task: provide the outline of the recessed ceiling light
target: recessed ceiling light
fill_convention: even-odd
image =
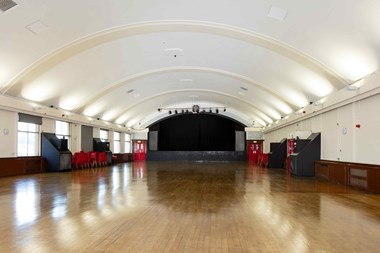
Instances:
[[[168,52],[173,52],[182,53],[183,51],[183,49],[179,48],[166,48],[165,51]]]
[[[138,93],[136,94],[134,94],[133,97],[136,98],[140,97],[142,95]]]
[[[184,50],[180,48],[169,48],[165,49],[166,56],[167,55],[173,57],[182,56],[184,54]]]
[[[243,96],[245,96],[245,93],[240,91],[237,93]]]
[[[269,9],[268,17],[270,17],[280,21],[284,22],[288,12],[287,10],[274,6],[271,6],[270,11]]]
[[[43,22],[39,20],[31,24],[26,26],[25,28],[32,32],[33,33],[37,35],[38,35],[44,32],[49,29],[48,26],[47,26],[43,23],[41,23]]]
[[[361,79],[351,84],[346,86],[346,89],[351,91],[354,90],[358,90],[363,84],[363,80]]]

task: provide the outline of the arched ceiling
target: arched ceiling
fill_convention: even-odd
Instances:
[[[307,1],[231,0],[185,1],[179,0],[148,1],[144,0],[82,1],[15,0],[17,6],[0,13],[0,90],[2,94],[57,107],[80,114],[135,128],[143,128],[168,115],[165,111],[158,112],[157,108],[175,108],[190,107],[195,104],[204,108],[215,107],[228,108],[225,114],[247,125],[263,126],[271,123],[354,82],[378,69],[380,33],[377,17],[380,9],[380,2],[375,0],[335,0]]]

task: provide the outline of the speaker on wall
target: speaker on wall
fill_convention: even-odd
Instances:
[[[150,133],[149,131],[148,140],[148,150],[155,151],[159,150],[158,149],[158,131],[151,131]]]
[[[235,151],[244,151],[245,149],[245,132],[243,131],[235,131]]]

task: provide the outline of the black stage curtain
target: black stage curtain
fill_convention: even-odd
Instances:
[[[235,131],[241,131],[245,127],[230,119],[213,114],[182,114],[168,118],[150,127],[152,129],[158,131],[158,150],[161,151],[235,151]]]

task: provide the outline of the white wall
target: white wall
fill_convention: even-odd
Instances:
[[[124,153],[125,147],[125,133],[123,132],[121,132],[120,141],[121,142],[120,145],[120,153]]]
[[[71,124],[71,147],[70,151],[73,153],[78,152],[81,150],[81,125],[79,124]]]
[[[288,138],[291,133],[296,131],[309,130],[313,132],[321,132],[322,147],[321,148],[321,158],[326,160],[354,162],[373,164],[380,164],[380,94],[378,94],[349,104],[327,112],[278,129],[273,131],[269,131],[265,133],[264,152],[268,152],[270,142],[277,142],[284,138]],[[360,124],[360,128],[356,128],[356,124]]]
[[[52,119],[44,118],[42,118],[42,122],[41,131],[47,133],[55,133],[55,123],[56,121]]]
[[[0,157],[16,157],[17,155],[17,130],[18,114],[15,112],[11,112],[3,110],[0,110]]]
[[[262,140],[264,136],[262,131],[252,131],[247,129],[245,130],[246,134],[246,140]]]
[[[136,132],[132,133],[132,137],[131,135],[132,140],[148,140],[148,131],[144,131],[146,132]]]
[[[93,138],[100,138],[100,128],[98,127],[93,127]]]
[[[113,153],[114,151],[114,132],[113,130],[109,130],[109,137],[110,149]]]
[[[362,126],[359,128],[354,128],[353,134],[354,138],[354,143],[355,145],[353,151],[355,160],[359,162],[367,163],[380,164],[380,95],[377,95],[364,100],[358,102],[353,112],[355,124],[359,124]]]

